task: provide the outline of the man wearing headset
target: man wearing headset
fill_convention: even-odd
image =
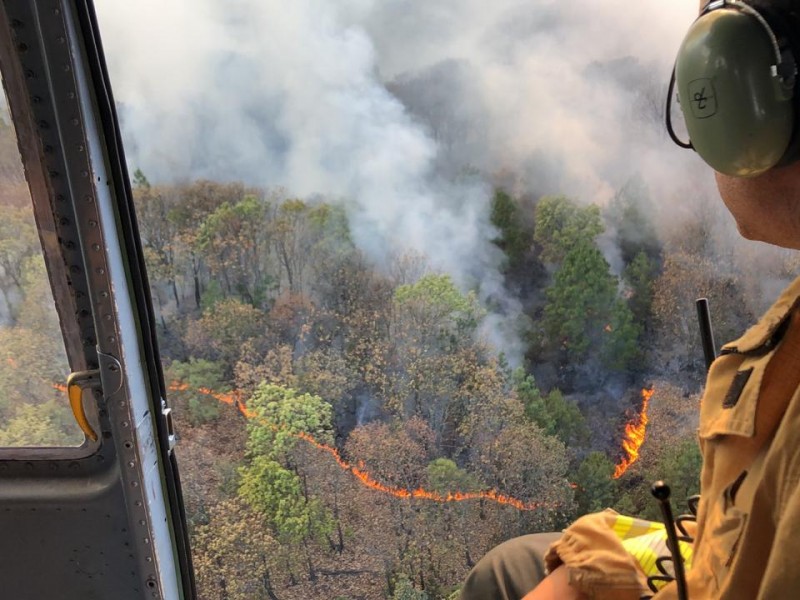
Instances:
[[[560,534],[538,534],[510,540],[489,552],[471,572],[462,591],[462,600],[500,598],[504,600],[558,600],[581,599],[637,600],[655,593],[656,600],[725,598],[769,600],[800,597],[800,278],[796,279],[755,327],[724,348],[710,370],[701,406],[699,438],[704,460],[701,476],[701,495],[696,526],[691,527],[680,553],[692,562],[683,582],[664,583],[674,571],[666,560],[657,569],[652,554],[634,552],[629,542],[646,539],[629,523],[611,511],[584,516]],[[745,238],[800,250],[800,35],[800,0],[716,0],[701,3],[701,15],[688,32],[679,52],[673,79],[691,141],[685,144],[676,138],[668,118],[669,132],[681,146],[693,148],[715,171],[719,193]]]

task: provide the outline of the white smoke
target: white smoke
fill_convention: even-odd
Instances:
[[[98,6],[115,93],[123,108],[125,130],[130,140],[129,159],[155,181],[194,177],[241,180],[267,186],[283,185],[298,195],[321,194],[349,198],[358,242],[374,256],[385,247],[386,238],[423,251],[435,265],[459,273],[458,262],[475,260],[475,246],[491,237],[485,208],[487,191],[479,181],[448,184],[437,180],[432,167],[438,151],[435,143],[377,78],[374,46],[364,28],[345,23],[334,6],[326,2],[182,1],[106,2]]]
[[[115,95],[121,106],[129,161],[154,181],[199,178],[238,180],[265,186],[284,186],[295,194],[346,198],[356,243],[377,262],[405,247],[425,254],[433,267],[445,270],[463,287],[479,287],[481,296],[499,309],[490,319],[497,346],[517,356],[522,346],[512,333],[520,306],[504,292],[489,214],[492,176],[514,173],[519,192],[564,193],[587,202],[606,202],[628,179],[642,177],[667,216],[682,203],[673,183],[687,173],[702,172],[695,156],[670,146],[660,122],[664,90],[677,46],[697,9],[696,1],[660,3],[604,0],[589,3],[558,0],[180,0],[96,0]]]

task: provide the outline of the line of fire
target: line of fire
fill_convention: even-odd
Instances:
[[[425,500],[440,503],[485,500],[512,507],[522,511],[529,511],[546,508],[558,508],[547,503],[521,500],[494,490],[467,493],[456,490],[444,494],[420,488],[413,490],[385,485],[374,478],[363,464],[355,465],[343,459],[340,453],[336,448],[320,442],[308,433],[299,432],[292,435],[318,449],[329,454],[342,469],[351,473],[358,482],[367,488],[399,498]],[[625,454],[616,465],[613,478],[618,479],[639,459],[639,451],[645,440],[648,418],[648,405],[656,389],[643,388],[641,392],[642,402],[641,410],[625,427],[625,435],[621,444]],[[258,419],[260,423],[277,430],[278,426],[265,420],[248,409],[237,392],[222,393],[206,388],[200,388],[195,391],[213,398],[220,402],[235,408],[247,419]],[[169,387],[170,391],[187,391],[191,388],[188,384],[174,382]]]

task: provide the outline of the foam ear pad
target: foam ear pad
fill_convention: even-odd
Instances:
[[[691,27],[680,49],[676,63],[676,84],[682,110],[693,147],[708,164],[717,171],[731,176],[748,177],[756,176],[781,163],[794,145],[792,139],[795,126],[795,103],[793,83],[773,69],[777,64],[784,71],[789,61],[775,56],[778,52],[771,28],[761,19],[732,5],[707,11]]]

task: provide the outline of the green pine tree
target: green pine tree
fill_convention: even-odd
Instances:
[[[575,243],[565,256],[562,266],[556,273],[552,284],[546,291],[547,302],[544,312],[544,326],[551,344],[565,351],[571,360],[576,361],[582,359],[599,332],[610,325],[611,310],[616,296],[617,285],[616,278],[609,273],[609,266],[599,250],[590,242],[584,239]]]
[[[505,266],[507,270],[513,270],[519,267],[524,261],[525,255],[530,248],[533,241],[532,232],[525,226],[518,202],[503,190],[497,189],[492,199],[491,212],[491,222],[497,229],[499,235],[493,241],[505,254],[507,258]]]
[[[614,472],[614,465],[604,453],[595,451],[588,454],[581,463],[575,475],[574,482],[576,486],[575,496],[580,515],[602,510],[613,505],[617,490],[616,481],[611,478]]]

